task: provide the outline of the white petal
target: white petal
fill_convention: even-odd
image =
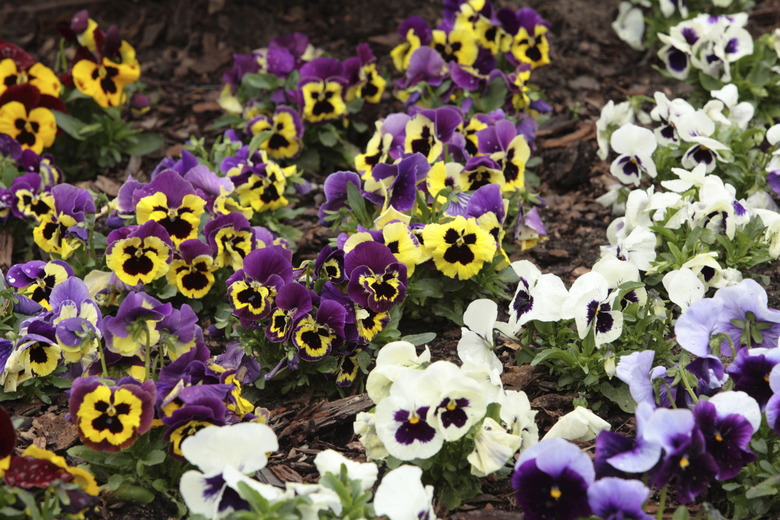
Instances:
[[[264,424],[252,422],[234,424],[225,426],[204,428],[182,442],[181,449],[183,454],[186,459],[200,468],[204,473],[209,474],[221,473],[226,467],[232,466],[245,473],[250,473],[263,468],[267,463],[267,453],[278,450],[278,442],[275,434],[271,428]]]
[[[422,470],[415,466],[403,465],[387,473],[382,480],[377,489],[374,499],[374,509],[376,514],[380,516],[385,515],[391,520],[416,520],[425,516],[432,520],[436,518],[432,506],[433,486],[423,486],[421,481],[422,475]]]
[[[754,433],[760,428],[761,422],[761,411],[759,406],[755,399],[744,392],[740,391],[727,391],[718,393],[709,399],[709,402],[716,406],[718,416],[723,417],[732,414],[739,414],[746,418],[751,425]]]
[[[365,491],[371,488],[377,479],[378,469],[376,465],[372,463],[361,463],[348,459],[341,454],[331,449],[328,449],[317,454],[313,462],[321,476],[328,472],[337,475],[340,473],[342,464],[346,466],[347,472],[350,478],[360,481],[362,490]]]

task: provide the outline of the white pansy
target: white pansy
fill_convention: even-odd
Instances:
[[[417,520],[423,518],[430,520],[437,519],[432,504],[434,489],[431,485],[424,486],[421,481],[422,471],[418,466],[402,465],[386,474],[379,485],[375,494],[373,502],[375,513],[380,516],[386,516],[390,520]]]
[[[644,50],[644,45],[642,39],[644,34],[645,26],[644,17],[642,11],[627,1],[620,2],[618,15],[612,24],[612,28],[620,39],[627,43],[635,50]]]
[[[340,473],[342,464],[346,467],[347,473],[351,479],[360,481],[362,490],[366,491],[372,487],[376,481],[378,473],[378,469],[376,465],[372,463],[361,463],[348,459],[341,454],[331,449],[319,452],[313,461],[320,475],[330,473],[337,475]]]
[[[567,317],[562,312],[562,305],[568,296],[568,292],[560,278],[553,274],[544,274],[532,263],[526,260],[513,262],[511,266],[519,278],[518,286],[509,309],[509,327],[513,335],[518,334],[522,326],[529,321],[534,320],[546,322],[553,322]]]
[[[612,163],[610,171],[616,178],[625,184],[633,184],[638,186],[643,173],[653,178],[657,175],[655,164],[651,156],[657,146],[654,134],[651,130],[631,124],[626,124],[612,134],[610,141],[612,147],[619,155]]]
[[[481,299],[470,303],[463,316],[464,326],[457,347],[458,356],[462,361],[486,366],[499,376],[503,370],[503,365],[496,355],[494,341],[494,329],[498,315],[498,306],[493,300]]]
[[[634,112],[629,102],[623,102],[616,104],[611,99],[603,107],[599,118],[596,123],[598,150],[598,156],[604,161],[607,157],[609,152],[609,139],[612,132],[617,128],[634,121]]]
[[[375,368],[369,373],[366,383],[366,390],[369,396],[376,404],[387,396],[391,385],[400,374],[409,370],[418,370],[428,365],[430,361],[430,352],[427,345],[422,353],[418,355],[414,345],[406,341],[396,341],[387,344],[378,351]]]
[[[705,286],[701,279],[689,268],[681,268],[681,269],[670,271],[664,275],[662,282],[669,296],[670,301],[676,304],[684,311],[693,303],[702,299],[705,294]]]
[[[539,439],[539,432],[535,420],[537,411],[531,409],[530,402],[525,392],[509,390],[505,390],[499,394],[498,399],[500,406],[499,416],[503,424],[509,432],[514,435],[519,435],[522,441],[521,446],[523,450],[537,443]]]
[[[589,272],[576,279],[569,292],[569,296],[564,305],[567,313],[573,315],[580,340],[585,338],[593,330],[596,345],[600,346],[615,340],[622,334],[623,317],[621,312],[613,310],[615,294],[609,291],[609,285],[605,277],[599,273]]]
[[[307,502],[299,505],[297,509],[301,514],[301,520],[319,520],[321,511],[330,511],[337,517],[342,514],[343,505],[340,497],[334,490],[319,484],[301,483],[285,482],[288,493],[291,497],[300,496],[304,496],[308,498]]]
[[[474,450],[466,457],[471,466],[471,474],[480,477],[484,477],[503,468],[507,463],[520,448],[523,441],[519,435],[508,433],[499,423],[487,416],[474,437]]]
[[[658,143],[663,146],[675,146],[679,144],[680,140],[676,126],[679,120],[695,112],[694,107],[689,104],[686,100],[679,98],[669,100],[665,94],[661,92],[655,92],[654,97],[656,105],[651,111],[650,115],[653,120],[662,123],[653,130]]]
[[[376,433],[375,413],[361,412],[356,415],[353,427],[354,431],[365,450],[367,460],[384,460],[389,455],[383,443]]]
[[[577,406],[573,411],[566,414],[559,419],[541,440],[547,440],[557,438],[561,438],[575,442],[587,442],[593,440],[601,431],[610,429],[610,424],[606,421],[596,415],[590,410],[581,406]]]
[[[742,391],[723,391],[712,396],[709,400],[716,408],[718,416],[723,417],[732,414],[742,415],[750,423],[754,433],[758,430],[761,424],[761,410],[759,405],[754,398]]]

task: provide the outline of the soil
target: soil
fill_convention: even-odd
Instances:
[[[270,1],[258,0],[189,0],[108,2],[97,0],[29,0],[22,3],[3,2],[0,8],[0,38],[17,44],[52,63],[57,44],[56,22],[68,21],[75,11],[86,8],[103,27],[116,23],[123,37],[135,45],[154,108],[138,124],[164,135],[166,146],[159,154],[104,172],[106,184],[124,180],[129,173],[144,178],[163,155],[176,156],[189,135],[213,137],[220,133],[208,127],[222,112],[216,102],[223,72],[231,66],[233,53],[246,53],[265,44],[276,35],[297,31],[307,34],[313,43],[341,59],[353,54],[356,44],[367,41],[389,72],[389,52],[398,41],[397,26],[407,17],[417,15],[434,24],[441,11],[441,0],[397,0],[386,2],[307,0]],[[605,102],[663,89],[670,97],[685,90],[682,84],[662,78],[651,66],[656,60],[652,54],[633,51],[616,37],[610,26],[617,11],[618,0],[529,0],[523,4],[534,8],[552,24],[552,65],[534,71],[533,79],[541,88],[554,111],[538,132],[537,153],[543,160],[536,172],[541,182],[537,190],[548,204],[543,213],[550,239],[526,252],[513,254],[512,260],[530,259],[545,272],[556,273],[568,283],[588,270],[599,256],[599,244],[606,243],[605,230],[613,216],[594,200],[611,184],[607,165],[596,157],[595,122]],[[328,402],[308,392],[293,398],[269,394],[261,404],[272,410],[271,425],[279,435],[281,448],[262,475],[270,482],[315,480],[312,458],[319,450],[333,448],[356,460],[365,457],[352,432],[352,416],[370,404],[363,395]],[[555,393],[555,384],[542,369],[514,366],[511,350],[505,348],[506,386],[526,391],[537,409],[542,433],[559,416],[571,410],[573,396]],[[11,415],[23,418],[21,443],[40,442],[61,452],[77,441],[64,423],[65,403],[58,398],[53,405],[10,403]],[[496,519],[516,516],[513,499],[508,479],[488,481],[483,494],[452,512],[440,511],[442,517]],[[88,517],[119,519],[158,519],[172,516],[176,509],[159,499],[146,507],[115,502]],[[752,20],[757,35],[780,25],[780,0],[759,1]],[[330,234],[316,223],[316,212],[309,212],[298,225],[304,230],[304,253],[315,254]],[[452,357],[460,332],[456,327],[440,328],[432,349],[439,358]],[[771,280],[769,305],[780,306],[777,264],[771,264],[760,271]],[[624,431],[631,428],[626,416],[607,410],[607,419]],[[386,113],[398,108],[389,102],[382,109]]]

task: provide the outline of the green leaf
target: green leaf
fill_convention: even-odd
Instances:
[[[402,341],[406,341],[416,346],[423,345],[432,341],[436,338],[437,334],[432,332],[422,333],[416,334],[406,335],[401,338]]]
[[[161,450],[153,450],[145,455],[141,460],[141,463],[148,466],[151,466],[159,464],[165,461],[166,457],[166,453]]]
[[[325,129],[318,134],[318,139],[322,145],[328,148],[332,148],[336,146],[338,142],[338,135],[331,129]]]
[[[675,511],[673,515],[672,520],[687,520],[691,517],[686,506],[679,506]]]
[[[130,155],[144,156],[159,150],[164,145],[164,141],[161,135],[156,133],[140,133],[133,137],[134,144],[123,147],[123,153]]]
[[[351,182],[347,182],[347,197],[348,203],[354,214],[359,224],[365,227],[371,227],[372,222],[367,212],[365,204],[365,200],[360,192],[359,188]]]
[[[253,74],[247,74],[243,76],[241,80],[242,84],[253,88],[265,90],[274,90],[284,84],[282,79],[272,74],[264,73],[257,73]]]
[[[84,140],[85,138],[81,132],[87,125],[82,121],[61,111],[53,110],[54,115],[57,123],[57,126],[67,134],[77,140]]]

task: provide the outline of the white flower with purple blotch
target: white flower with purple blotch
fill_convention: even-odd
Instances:
[[[248,504],[239,495],[235,486],[240,481],[257,484],[251,486],[268,499],[278,498],[283,493],[276,488],[258,483],[242,477],[266,467],[269,452],[278,450],[278,442],[275,434],[268,426],[259,423],[249,422],[223,426],[207,427],[188,437],[181,443],[181,450],[185,458],[200,469],[187,471],[181,478],[180,487],[181,494],[191,513],[203,515],[211,519],[221,518],[236,510],[248,509]]]
[[[403,465],[387,473],[380,483],[374,496],[374,511],[376,515],[385,516],[390,520],[435,520],[436,516],[432,504],[434,489],[431,485],[424,486],[421,481],[422,475],[422,470],[415,466]]]
[[[442,448],[444,437],[435,426],[434,408],[438,403],[425,402],[421,397],[420,389],[429,383],[424,377],[422,371],[410,371],[400,374],[391,388],[388,396],[377,404],[375,416],[377,434],[384,444],[389,454],[400,460],[407,461],[417,458],[426,459],[436,454]]]
[[[621,229],[619,218],[615,220],[607,230],[607,235],[610,245],[600,247],[602,256],[611,255],[621,260],[631,262],[641,271],[650,270],[652,262],[657,258],[655,249],[657,240],[655,233],[647,227],[641,226],[629,229],[625,224]]]
[[[690,268],[682,268],[665,273],[662,280],[663,286],[667,291],[670,301],[678,305],[684,311],[688,309],[690,305],[704,297],[705,293],[705,288],[704,284],[696,274]]]
[[[605,277],[599,273],[589,272],[579,277],[572,286],[569,292],[569,296],[564,305],[565,313],[574,317],[580,339],[584,339],[592,330],[594,334],[595,342],[597,346],[609,343],[620,337],[622,332],[623,316],[621,312],[613,310],[616,293],[609,291],[609,284]]]
[[[652,156],[657,146],[654,134],[651,130],[631,124],[626,124],[612,134],[610,141],[612,147],[619,155],[613,162],[609,171],[624,184],[630,184],[639,185],[642,174],[655,178],[657,171]]]
[[[653,130],[659,145],[666,146],[675,146],[679,144],[680,140],[676,127],[679,120],[695,112],[695,109],[686,100],[679,98],[671,100],[662,92],[655,92],[654,97],[656,105],[650,112],[650,116],[653,121],[657,121],[661,124]]]
[[[731,185],[726,183],[718,176],[710,175],[706,179],[699,191],[699,200],[693,206],[692,224],[701,226],[719,233],[725,234],[729,239],[733,239],[738,227],[743,226],[749,222],[751,215],[743,202],[735,198],[736,189]]]
[[[522,391],[504,390],[498,396],[498,402],[501,406],[499,416],[503,424],[511,434],[520,436],[522,440],[522,446],[525,448],[537,444],[539,440],[539,434],[538,427],[535,422],[535,418],[537,411],[531,409],[530,402],[526,394]]]
[[[472,426],[484,417],[486,412],[488,403],[483,392],[482,385],[464,375],[458,366],[450,362],[444,361],[437,361],[424,370],[420,379],[427,382],[419,388],[420,397],[425,402],[433,403],[429,417],[431,423],[446,441],[455,441],[468,433]]]
[[[508,327],[511,334],[516,336],[524,324],[532,320],[547,322],[557,321],[565,317],[562,313],[563,304],[568,296],[568,291],[560,278],[550,273],[544,274],[532,263],[526,260],[512,262],[511,266],[519,278],[518,286],[510,306]]]

